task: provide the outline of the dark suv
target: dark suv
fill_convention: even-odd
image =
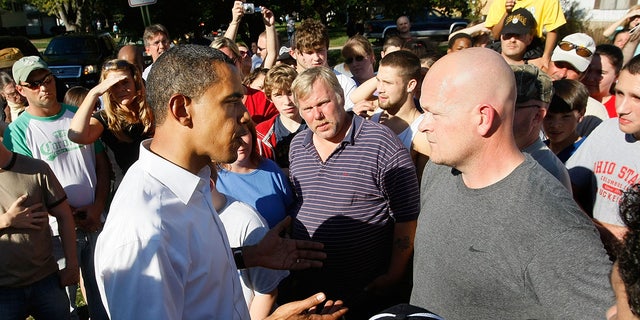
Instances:
[[[410,15],[411,27],[411,35],[414,37],[422,37],[441,38],[445,39],[453,32],[467,27],[468,20],[460,18],[456,18],[448,16],[437,10],[432,8],[425,8],[421,11],[415,12]],[[378,41],[383,41],[388,37],[397,33],[395,20],[371,20],[365,22],[365,37],[375,39]]]
[[[51,71],[57,78],[63,84],[68,88],[79,85],[84,87],[91,88],[99,82],[100,73],[102,64],[107,60],[113,58],[115,54],[115,45],[113,39],[108,33],[102,34],[70,33],[53,38],[43,53],[43,57],[48,64]]]

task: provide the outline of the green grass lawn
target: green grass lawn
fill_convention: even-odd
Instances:
[[[41,52],[45,50],[47,46],[51,39],[52,38],[43,38],[41,39],[30,39],[30,40],[35,46]]]

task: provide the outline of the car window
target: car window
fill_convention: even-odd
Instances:
[[[63,55],[86,54],[90,54],[99,53],[99,47],[96,39],[86,38],[82,38],[62,37],[52,39],[45,51],[45,55]]]

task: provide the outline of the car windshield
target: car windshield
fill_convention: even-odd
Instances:
[[[46,55],[65,55],[86,54],[90,54],[99,53],[99,46],[96,39],[88,38],[75,38],[69,37],[67,38],[56,38],[52,39],[44,53]]]

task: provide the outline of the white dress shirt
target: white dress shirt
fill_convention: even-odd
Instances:
[[[96,277],[103,302],[112,319],[250,319],[225,231],[211,201],[208,166],[195,175],[149,151],[150,139],[141,144],[139,160],[130,167],[115,196],[104,228],[98,240],[95,256]]]

